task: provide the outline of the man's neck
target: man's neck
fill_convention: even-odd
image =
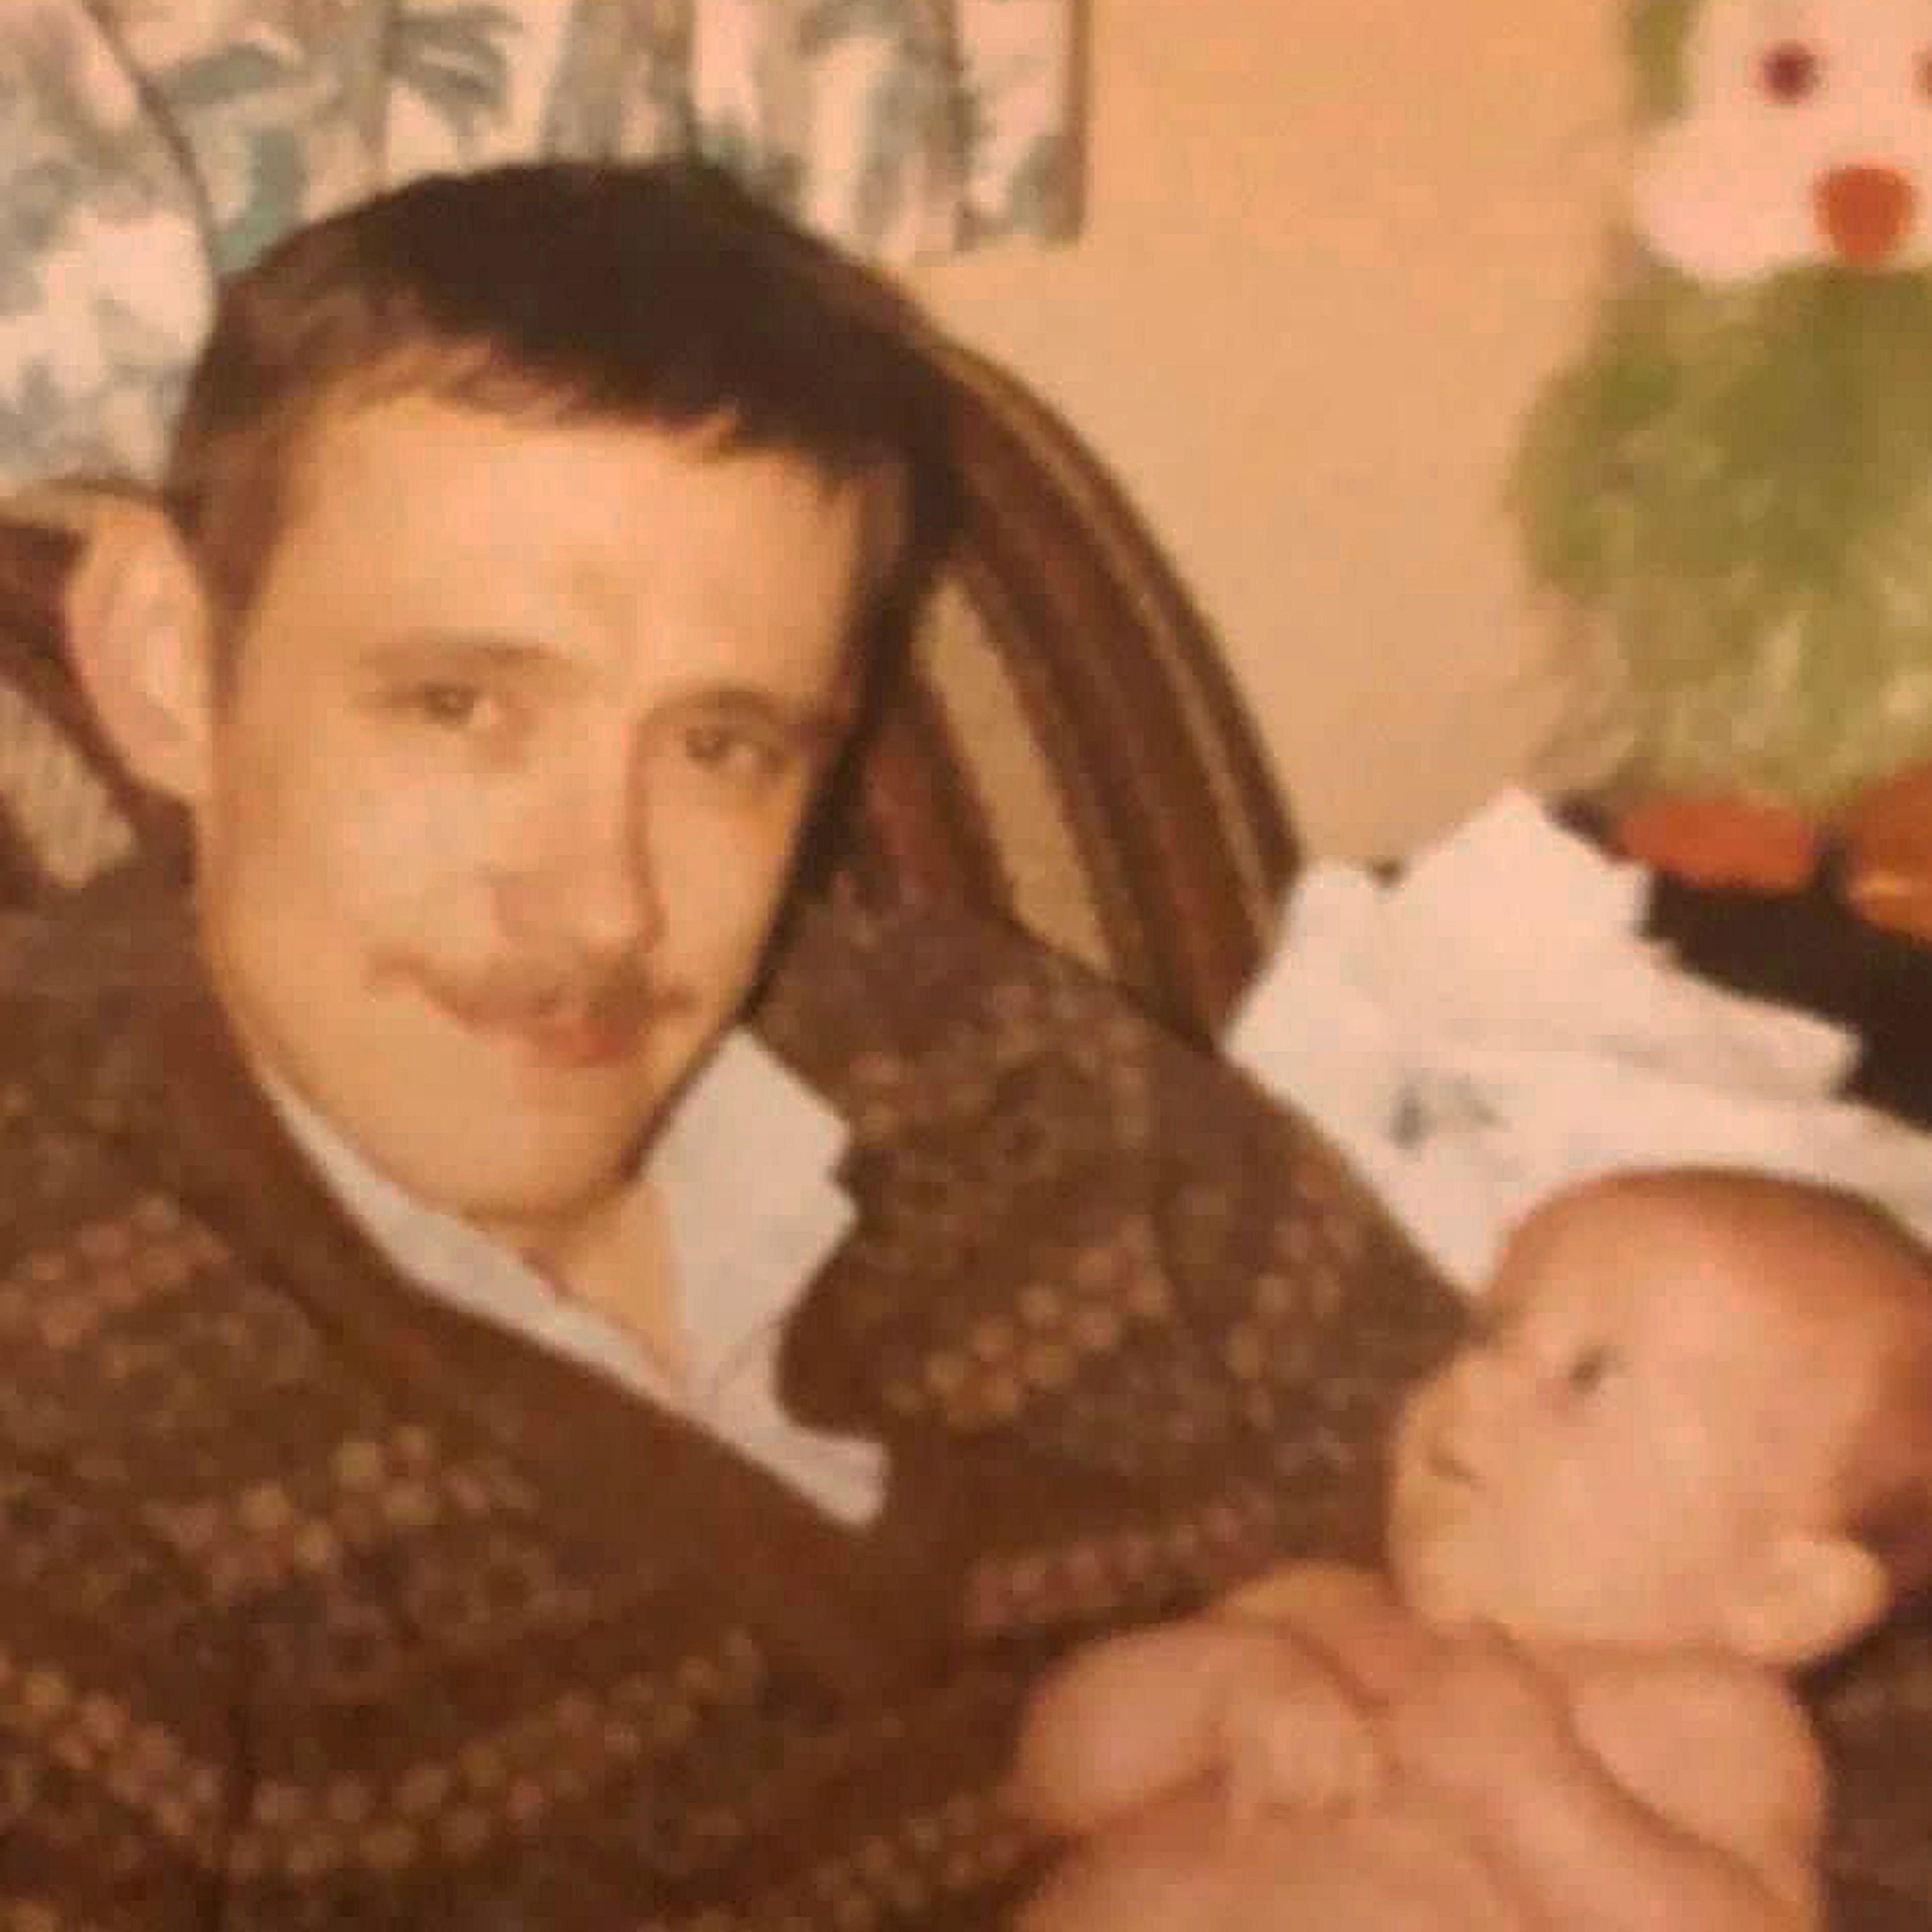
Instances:
[[[636,1339],[674,1387],[685,1388],[690,1373],[689,1351],[668,1220],[658,1186],[644,1172],[590,1214],[573,1220],[567,1232],[551,1240],[515,1244],[527,1262],[565,1294],[618,1323]]]
[[[768,1361],[774,1336],[851,1224],[855,1210],[835,1176],[847,1129],[829,1106],[748,1036],[730,1034],[658,1127],[642,1172],[618,1178],[608,1192],[544,1221],[460,1218],[407,1197],[288,1084],[257,1061],[256,1076],[298,1141],[348,1212],[404,1275],[444,1299],[601,1366],[628,1358],[625,1374],[658,1400],[692,1395]]]
[[[466,1216],[420,1208],[288,1083],[257,1059],[253,1063],[262,1087],[304,1147],[364,1226],[395,1230],[418,1214],[466,1231],[470,1237],[517,1261],[557,1294],[605,1318],[626,1331],[673,1390],[684,1390],[691,1367],[670,1220],[660,1186],[646,1164],[601,1198],[542,1220]],[[416,1272],[408,1256],[391,1250],[406,1272]]]

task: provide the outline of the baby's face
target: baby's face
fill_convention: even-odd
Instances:
[[[1433,1622],[1487,1623],[1530,1639],[1681,1642],[1717,1636],[1726,1594],[1767,1535],[1825,1517],[1832,1432],[1805,1359],[1811,1332],[1797,1304],[1754,1279],[1732,1248],[1676,1220],[1601,1204],[1533,1215],[1510,1244],[1486,1300],[1478,1336],[1408,1403],[1397,1438],[1390,1514],[1390,1565],[1408,1600]]]

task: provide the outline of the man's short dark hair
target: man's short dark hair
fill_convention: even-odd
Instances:
[[[868,650],[904,628],[952,539],[958,511],[950,386],[926,351],[916,311],[883,278],[793,225],[710,164],[679,159],[643,164],[532,164],[420,179],[298,230],[227,283],[185,397],[163,487],[226,634],[235,633],[253,604],[312,437],[334,413],[391,395],[418,394],[547,423],[614,423],[707,433],[721,448],[794,454],[831,482],[866,488],[890,539],[860,640]]]

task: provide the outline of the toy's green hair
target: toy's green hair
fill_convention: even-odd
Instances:
[[[1629,22],[1629,48],[1636,80],[1636,107],[1640,118],[1647,123],[1664,120],[1681,111],[1684,105],[1686,59],[1690,30],[1701,0],[1636,0]]]
[[[1828,805],[1879,776],[1932,755],[1932,275],[1862,275],[1800,269],[1736,289],[1712,290],[1658,269],[1624,293],[1583,360],[1546,390],[1532,413],[1514,482],[1533,572],[1595,616],[1604,632],[1632,746],[1631,780],[1682,788],[1745,788]]]
[[[1529,418],[1512,487],[1533,574],[1592,617],[1627,752],[1622,778],[1630,786],[1755,791],[1828,808],[1875,778],[1932,756],[1932,274],[1802,268],[1732,286],[1706,286],[1652,260],[1635,272],[1578,363],[1546,388]],[[1652,126],[1687,109],[1690,38],[1706,0],[1631,0],[1626,18],[1637,114]]]

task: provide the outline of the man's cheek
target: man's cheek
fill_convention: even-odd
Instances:
[[[339,866],[352,872],[379,866],[403,879],[426,885],[472,875],[488,866],[492,848],[502,843],[494,827],[469,803],[423,790],[386,795],[388,808],[380,812],[350,811],[324,816],[316,827],[317,850],[334,854]]]

